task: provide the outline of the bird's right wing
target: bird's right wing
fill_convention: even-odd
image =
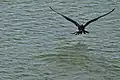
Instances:
[[[90,23],[95,21],[102,17],[103,17],[109,14],[115,10],[115,8],[113,9],[107,13],[100,16],[87,22],[84,26],[85,27],[90,24]]]
[[[63,17],[69,21],[73,23],[77,26],[80,25],[78,23],[70,18],[69,18],[66,16],[56,11],[50,7],[51,11],[52,10]]]

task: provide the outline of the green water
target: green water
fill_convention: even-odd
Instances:
[[[120,0],[0,0],[0,80],[120,80]],[[50,10],[48,6],[50,6],[56,10],[67,16],[68,16],[82,24],[86,22],[91,19],[101,15],[115,8],[115,11],[108,15],[89,25],[86,29],[90,32],[89,34],[77,35],[69,34],[76,31],[78,29],[74,25],[60,16],[54,12]]]

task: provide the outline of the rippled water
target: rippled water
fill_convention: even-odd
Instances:
[[[0,0],[0,80],[120,80],[120,0]],[[76,29],[73,24],[69,22],[54,12],[50,10],[48,6],[52,7],[56,10],[64,14],[81,23],[84,23],[89,20],[107,12],[114,8],[116,8],[114,12],[108,15],[89,25],[86,29],[90,32],[89,34],[77,35],[78,36],[69,33],[74,32]]]

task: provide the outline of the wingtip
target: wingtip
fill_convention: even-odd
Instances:
[[[47,6],[51,9],[53,8],[51,6]]]
[[[49,7],[50,9],[54,11],[50,5]]]
[[[51,8],[51,6],[47,6],[50,8]]]
[[[116,9],[114,8],[111,10],[114,11]]]

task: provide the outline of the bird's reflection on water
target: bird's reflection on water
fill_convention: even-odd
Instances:
[[[67,61],[69,62],[69,60],[73,62],[75,62],[71,60],[78,60],[80,62],[79,60],[84,59],[88,59],[89,57],[89,51],[86,44],[81,44],[79,41],[78,43],[70,45],[58,46],[60,47],[55,48],[54,52],[55,50],[55,52],[48,54],[44,54],[37,56],[40,58],[45,58],[42,60],[48,60],[48,57],[51,62],[50,58],[51,59],[54,60],[54,57],[56,62],[59,61],[63,62],[62,61],[64,62]]]
[[[44,74],[54,75],[54,77],[52,78],[57,79],[60,77],[70,76],[71,78],[73,77],[69,75],[74,75],[78,74],[77,75],[80,73],[81,74],[82,72],[80,71],[88,70],[85,68],[87,68],[91,60],[91,58],[89,54],[89,52],[87,48],[87,45],[85,44],[81,44],[79,41],[78,43],[71,45],[64,46],[58,47],[54,50],[57,52],[53,54],[49,54],[39,55],[38,58],[41,58],[42,62],[45,62],[44,68],[43,72],[44,70]],[[81,77],[82,79],[82,76]]]

